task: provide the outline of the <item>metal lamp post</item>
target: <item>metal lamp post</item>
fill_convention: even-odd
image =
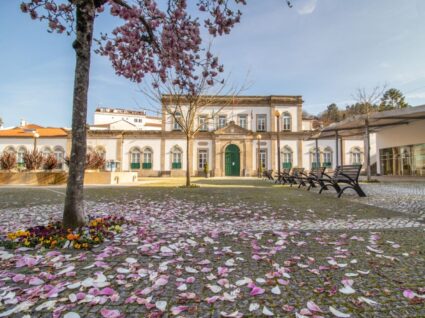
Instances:
[[[280,113],[277,109],[275,112],[275,113],[277,125],[276,127],[277,131],[277,146],[278,164],[278,176],[280,176],[281,170],[281,160],[280,143]]]
[[[35,152],[37,145],[37,139],[41,136],[35,131],[33,131],[33,135],[34,141],[33,151]]]
[[[257,144],[258,160],[257,166],[258,168],[258,176],[260,179],[261,175],[261,159],[260,148],[261,134],[258,134],[257,137]]]

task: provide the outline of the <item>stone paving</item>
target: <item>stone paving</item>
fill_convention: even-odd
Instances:
[[[348,191],[344,193],[344,197],[357,202],[393,210],[411,215],[419,215],[425,218],[425,182],[413,182],[411,183],[379,183],[361,184],[361,186],[367,195],[367,198],[359,198],[354,191]],[[333,195],[333,191],[329,191],[328,195]]]
[[[279,188],[282,199],[282,207],[276,209],[266,202],[249,204],[236,200],[231,204],[225,203],[221,193],[208,188],[208,194],[214,200],[195,201],[188,195],[186,200],[174,197],[172,191],[162,202],[144,195],[140,198],[119,202],[106,195],[103,200],[87,202],[88,212],[93,215],[124,214],[136,223],[124,226],[122,234],[89,252],[78,252],[71,250],[46,251],[38,249],[0,250],[0,317],[89,317],[117,318],[122,317],[309,317],[425,317],[425,224],[416,218],[418,211],[390,215],[384,210],[375,213],[381,217],[359,216],[359,207],[348,203],[359,200],[349,195],[343,212],[334,217],[331,205],[328,211],[321,211],[308,198],[315,194],[305,194],[305,190]],[[20,227],[43,223],[60,217],[62,205],[43,203],[32,206],[0,210],[0,235]],[[305,195],[305,208],[292,207],[285,199],[290,192],[302,200]],[[328,202],[330,194],[316,198]],[[415,190],[409,190],[404,199],[409,198]],[[378,202],[370,195],[368,203]],[[267,188],[255,191],[272,191]]]

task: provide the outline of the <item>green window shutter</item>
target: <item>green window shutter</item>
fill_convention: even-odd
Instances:
[[[291,169],[292,167],[292,163],[290,162],[283,162],[283,168],[286,169]]]
[[[142,169],[152,169],[152,163],[143,163],[142,165]]]
[[[140,169],[140,163],[131,163],[131,169]]]
[[[172,169],[181,169],[181,162],[173,162],[172,165]]]
[[[330,162],[325,162],[324,161],[323,166],[328,168],[331,167],[332,167],[332,163]]]

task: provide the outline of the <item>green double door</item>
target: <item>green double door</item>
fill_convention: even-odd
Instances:
[[[227,146],[225,152],[225,175],[228,176],[240,176],[240,152],[239,148],[235,145],[231,144],[231,145]]]

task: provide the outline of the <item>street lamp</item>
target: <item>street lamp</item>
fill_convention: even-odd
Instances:
[[[41,137],[40,136],[39,133],[38,133],[35,131],[33,131],[34,144],[34,148],[33,151],[35,152],[37,144],[37,138]]]
[[[280,144],[280,113],[277,109],[275,112],[275,113],[277,125],[277,145],[278,153],[277,151],[278,159],[278,175],[280,178],[281,168],[281,161]]]
[[[261,134],[258,134],[257,137],[257,146],[258,158],[257,162],[258,170],[258,176],[260,179],[261,175],[261,163],[260,146]]]

